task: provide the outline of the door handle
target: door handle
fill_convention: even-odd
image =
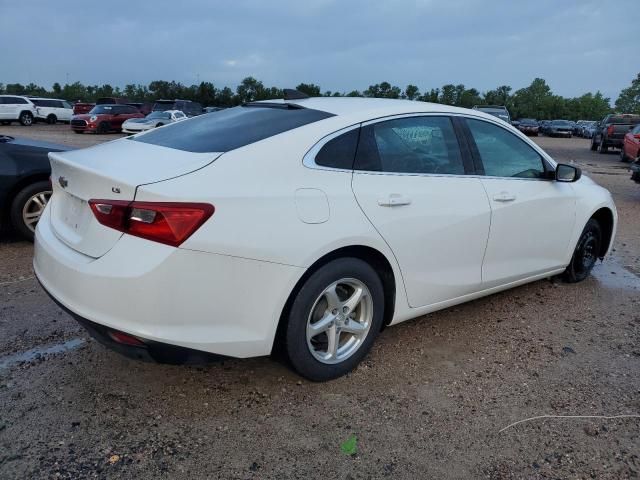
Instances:
[[[516,200],[516,196],[515,195],[508,192],[500,192],[500,193],[493,196],[494,201],[501,202],[508,202]]]
[[[378,205],[381,206],[390,207],[408,205],[412,203],[410,198],[400,194],[390,194],[385,198],[378,200]]]

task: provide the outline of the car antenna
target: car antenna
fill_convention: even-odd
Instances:
[[[308,95],[298,90],[294,89],[284,89],[283,92],[284,96],[284,100],[295,100],[311,98]]]

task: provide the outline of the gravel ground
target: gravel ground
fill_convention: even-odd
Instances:
[[[501,430],[514,422],[542,415],[640,415],[640,186],[632,182],[616,154],[600,155],[589,151],[587,140],[541,138],[536,140],[559,161],[577,163],[593,178],[613,192],[621,218],[613,255],[595,268],[593,277],[577,285],[545,280],[455,307],[383,331],[364,364],[350,375],[322,385],[304,381],[273,359],[234,360],[200,367],[178,367],[135,362],[108,351],[92,340],[43,293],[31,275],[32,245],[5,235],[0,241],[0,478],[172,478],[277,479],[300,478],[486,478],[491,479],[550,478],[636,479],[640,473],[640,419],[552,418],[533,420]],[[30,128],[0,127],[0,132],[80,145],[116,136],[69,135],[67,126],[37,126]],[[357,454],[343,454],[341,444],[354,435],[357,440]]]

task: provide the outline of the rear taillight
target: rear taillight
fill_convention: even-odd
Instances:
[[[180,245],[190,236],[209,218],[213,215],[215,209],[212,205],[201,203],[136,202],[113,200],[91,199],[89,204],[98,222],[106,226],[128,234],[176,247]]]
[[[610,125],[607,129],[607,133],[608,135],[612,135],[614,132],[614,125]]]

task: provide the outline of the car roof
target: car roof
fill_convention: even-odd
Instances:
[[[50,100],[61,101],[65,101],[67,100],[57,98],[41,97],[27,97],[31,100]]]
[[[363,121],[371,119],[388,116],[417,113],[465,114],[494,120],[496,118],[481,111],[446,105],[426,102],[397,99],[350,97],[312,97],[310,98],[290,100],[286,101],[281,99],[252,102],[253,106],[263,103],[288,104],[327,112],[337,116],[359,117]]]

